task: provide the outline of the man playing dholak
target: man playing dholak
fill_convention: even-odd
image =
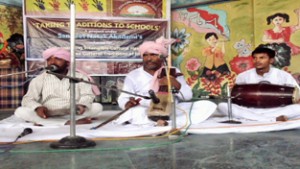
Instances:
[[[171,84],[171,87],[179,92],[175,93],[176,99],[176,108],[177,122],[184,125],[187,121],[190,114],[191,116],[191,124],[199,123],[207,119],[216,109],[216,105],[212,102],[203,100],[192,103],[183,102],[192,98],[192,91],[186,82],[183,76],[178,76],[180,73],[179,69],[175,68],[176,72],[169,76],[161,76],[161,69],[163,67],[163,60],[160,56],[168,56],[168,51],[167,46],[171,44],[171,40],[165,39],[162,37],[154,41],[145,41],[139,48],[139,52],[143,60],[143,66],[132,71],[126,76],[124,83],[123,90],[136,94],[144,96],[149,96],[149,91],[153,90],[159,99],[159,103],[153,103],[152,100],[140,98],[126,93],[121,93],[118,99],[119,106],[123,109],[128,109],[128,111],[123,114],[113,122],[120,124],[126,123],[137,124],[144,124],[167,125],[166,121],[171,112],[170,106],[171,102],[169,101],[173,94],[167,91],[169,90],[159,91],[160,88],[165,88],[166,85]],[[163,113],[160,116],[159,112]],[[190,109],[192,105],[192,109]]]
[[[37,125],[49,126],[50,125],[67,125],[70,123],[69,118],[71,102],[70,101],[70,79],[55,75],[46,73],[48,72],[44,72],[32,80],[29,85],[28,91],[22,100],[22,106],[16,109],[14,114],[18,117],[29,122],[35,123]],[[92,118],[98,117],[102,111],[102,105],[98,103],[94,103],[95,94],[100,94],[99,90],[96,86],[94,87],[86,83],[80,82],[75,85],[76,97],[75,99],[77,112],[76,121],[77,124],[87,124],[92,122]],[[43,57],[47,63],[48,66],[55,66],[56,70],[51,71],[57,74],[66,75],[70,75],[70,62],[71,56],[69,51],[63,48],[52,47],[43,52]],[[92,80],[83,72],[77,69],[76,78],[80,78],[86,80]]]
[[[258,46],[252,53],[252,55],[255,67],[251,69],[239,74],[236,79],[236,84],[240,85],[245,84],[255,84],[268,83],[276,85],[284,86],[295,87],[295,91],[299,91],[299,86],[293,77],[288,73],[279,69],[272,67],[271,65],[275,60],[275,51],[271,49]],[[278,121],[286,121],[293,118],[300,117],[300,104],[292,104],[281,106],[268,108],[252,107],[246,107],[247,99],[249,102],[251,98],[244,98],[245,105],[232,104],[232,115],[236,118],[240,118],[257,121],[267,121],[271,122]],[[228,114],[228,107],[227,103],[220,103],[217,110],[223,114]],[[299,92],[294,92],[294,98],[295,98],[299,98]],[[278,97],[277,95],[280,91],[274,91],[274,97]],[[267,102],[270,100],[262,100],[259,102]],[[248,91],[239,91],[242,93]],[[279,99],[285,96],[279,96]],[[299,101],[296,99],[295,103]],[[232,95],[233,98],[236,97]],[[265,91],[261,91],[262,93]]]

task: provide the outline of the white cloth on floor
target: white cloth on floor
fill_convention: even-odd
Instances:
[[[217,105],[211,101],[207,101],[203,100],[205,101],[187,102],[182,102],[177,104],[176,107],[177,107],[176,112],[176,121],[177,125],[192,124],[197,124],[202,122],[209,118],[214,112],[216,109]],[[131,123],[132,124],[153,124],[155,123],[148,118],[148,114],[149,108],[144,106],[137,106],[129,109],[126,113],[122,114],[119,118],[114,121],[114,123],[119,124],[121,124],[127,121]]]
[[[243,119],[247,119],[257,121],[265,121],[274,122],[276,121],[276,117],[283,115],[287,116],[289,119],[293,119],[299,117],[300,115],[300,106],[299,104],[295,104],[289,105],[283,107],[269,108],[250,108],[233,104],[232,105],[232,113],[233,117]],[[217,111],[225,115],[228,115],[228,104],[226,103],[219,103]]]

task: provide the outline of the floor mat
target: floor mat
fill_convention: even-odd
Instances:
[[[284,122],[263,122],[251,121],[243,119],[239,119],[241,124],[220,123],[229,119],[226,117],[212,117],[202,123],[190,125],[184,124],[182,125],[178,124],[176,128],[181,128],[182,131],[192,134],[211,134],[234,133],[268,132],[273,131],[287,130],[300,128],[300,119],[295,119]],[[162,127],[154,126],[153,124],[141,125],[134,125],[130,124],[124,125],[119,125],[111,122],[97,129],[91,129],[119,112],[115,111],[107,111],[103,113],[103,120],[95,121],[91,124],[79,125],[75,126],[75,135],[84,137],[88,139],[117,138],[147,136],[156,136],[168,132],[172,129],[172,123],[168,126]],[[31,123],[28,123],[12,115],[12,116],[0,121],[0,142],[5,143],[14,141],[22,132],[26,128],[32,128],[32,133],[18,139],[19,142],[36,141],[59,140],[67,136],[70,136],[71,130],[70,126],[50,126],[44,127],[35,126]]]

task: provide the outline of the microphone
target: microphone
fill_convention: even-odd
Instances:
[[[153,90],[149,90],[149,92],[148,92],[153,103],[156,104],[160,103],[160,99],[156,97],[158,96],[155,95],[155,92]]]
[[[3,152],[3,153],[7,153],[8,152],[13,148],[14,148],[13,144],[16,142],[17,142],[18,139],[27,135],[31,133],[32,133],[32,129],[30,128],[25,128],[21,134],[19,135],[18,136],[14,141],[7,144],[8,146],[7,147]]]
[[[18,136],[16,140],[27,135],[32,133],[33,130],[30,128],[25,128],[22,133]]]
[[[41,70],[45,70],[54,71],[58,70],[58,67],[54,65],[48,65],[48,66],[40,68]]]

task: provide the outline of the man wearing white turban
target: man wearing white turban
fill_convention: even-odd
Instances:
[[[139,52],[143,60],[143,66],[132,71],[127,75],[124,82],[123,89],[125,91],[144,96],[149,96],[149,90],[153,90],[154,92],[158,92],[159,86],[171,84],[172,87],[179,92],[175,94],[176,100],[176,110],[177,122],[179,125],[187,122],[195,124],[195,123],[199,123],[207,119],[216,109],[216,104],[212,102],[208,101],[184,102],[192,98],[192,91],[190,87],[186,82],[183,76],[172,76],[159,77],[161,71],[163,67],[163,60],[161,56],[166,57],[168,54],[168,47],[173,41],[161,37],[155,41],[145,41],[139,48]],[[166,118],[156,118],[154,119],[149,116],[149,111],[156,106],[151,107],[154,103],[149,99],[143,99],[143,97],[135,97],[132,95],[125,93],[121,93],[118,99],[118,102],[121,109],[128,109],[127,111],[114,121],[114,123],[121,124],[125,123],[140,124],[167,125]],[[179,69],[175,68],[176,72],[175,74],[181,74]],[[187,120],[191,118],[191,121]]]
[[[15,116],[38,125],[46,126],[47,125],[66,125],[70,123],[69,119],[70,107],[70,83],[69,79],[44,72],[31,81],[27,92],[22,99],[22,106],[16,109]],[[76,98],[76,124],[87,124],[92,122],[92,118],[98,117],[102,111],[102,105],[98,103],[93,103],[95,96],[91,85],[81,82],[75,84]],[[43,57],[46,61],[48,66],[54,66],[57,68],[53,72],[64,75],[69,75],[70,53],[67,49],[54,47],[48,49],[43,52]],[[76,72],[76,77],[86,80],[90,80],[88,76],[82,73]]]

